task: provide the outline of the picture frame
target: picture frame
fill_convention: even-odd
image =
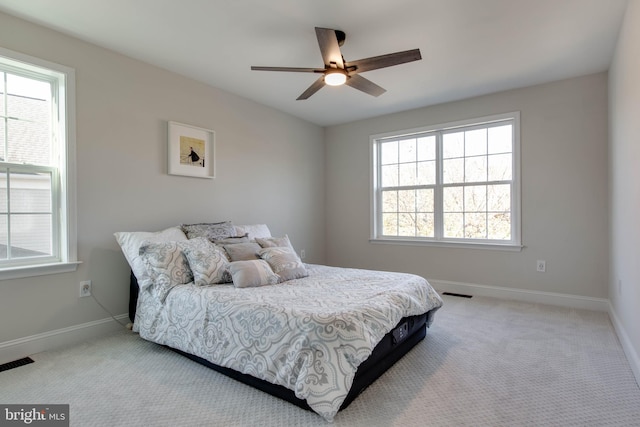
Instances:
[[[211,179],[215,177],[215,132],[211,130],[172,121],[168,121],[168,174]]]

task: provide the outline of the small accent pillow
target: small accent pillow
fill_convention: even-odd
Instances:
[[[163,303],[170,290],[175,286],[188,283],[193,281],[193,275],[179,242],[165,242],[157,243],[145,242],[140,248],[140,255],[146,265],[157,296]]]
[[[280,282],[309,276],[308,275],[307,269],[293,249],[285,247],[273,247],[263,249],[258,252],[259,256],[269,264],[272,269],[280,278]]]
[[[231,261],[238,261],[259,259],[258,252],[262,248],[257,243],[251,242],[246,243],[241,243],[228,245],[224,245],[224,248],[228,255]]]
[[[189,239],[192,239],[198,237],[205,237],[213,242],[217,240],[236,236],[235,228],[230,220],[225,222],[211,223],[183,224],[180,226],[182,230]]]
[[[224,249],[212,243],[207,239],[203,237],[192,239],[183,242],[179,242],[188,261],[189,266],[193,274],[195,286],[203,286],[224,283],[228,283],[232,281],[231,277],[227,271],[229,263]]]
[[[187,240],[187,238],[180,228],[176,227],[173,227],[157,232],[116,232],[114,235],[125,257],[137,279],[139,287],[142,289],[151,284],[150,276],[145,263],[140,256],[140,248],[144,242],[155,242],[178,241]]]
[[[271,232],[266,224],[254,224],[250,225],[245,225],[235,226],[236,231],[236,235],[243,235],[247,232],[249,239],[263,238],[267,237],[271,237]]]
[[[293,249],[287,234],[283,237],[255,238],[256,242],[263,248],[274,247],[288,247]]]
[[[241,236],[225,238],[225,239],[216,240],[214,243],[216,245],[221,249],[225,256],[230,263],[232,260],[230,256],[224,248],[225,245],[232,245],[240,243],[249,243],[250,241],[245,232],[245,235]]]
[[[268,263],[263,260],[248,260],[244,261],[237,261],[229,264],[229,271],[233,280],[234,286],[238,288],[255,287],[277,284],[279,280],[279,276],[274,273]]]

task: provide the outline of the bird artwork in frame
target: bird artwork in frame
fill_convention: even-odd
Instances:
[[[180,136],[180,164],[201,167],[205,167],[205,158],[201,156],[205,153],[205,141],[201,139],[187,136]]]
[[[170,121],[168,123],[168,174],[205,178],[215,178],[215,134],[211,130]]]

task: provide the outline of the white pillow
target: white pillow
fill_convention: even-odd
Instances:
[[[271,232],[266,224],[255,224],[251,225],[245,225],[235,226],[236,236],[243,236],[244,234],[248,234],[248,239],[252,240],[256,238],[266,238],[271,237]]]
[[[139,250],[144,242],[157,242],[178,241],[187,240],[186,236],[179,227],[173,227],[157,232],[119,232],[113,233],[136,278],[141,289],[149,285],[151,281],[146,265],[143,261],[139,254]]]

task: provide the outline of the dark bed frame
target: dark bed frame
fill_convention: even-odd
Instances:
[[[413,316],[403,318],[394,329],[382,338],[369,357],[359,366],[354,378],[353,384],[340,409],[344,409],[363,391],[407,353],[426,336],[427,323],[433,315],[434,310],[421,315]],[[234,370],[214,364],[200,357],[186,353],[180,350],[168,347],[186,357],[236,380],[294,404],[304,409],[311,410],[306,401],[298,398],[293,391],[282,386],[274,384]],[[135,275],[131,271],[130,284],[129,317],[132,322],[134,321],[139,289]]]

